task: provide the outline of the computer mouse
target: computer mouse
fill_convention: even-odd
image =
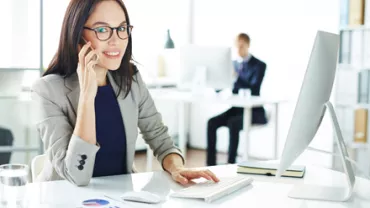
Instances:
[[[122,199],[128,201],[140,202],[143,203],[156,204],[161,202],[161,197],[155,194],[151,193],[147,191],[132,191],[124,193],[121,197]]]

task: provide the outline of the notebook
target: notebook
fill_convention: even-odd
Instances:
[[[237,172],[240,173],[255,174],[262,175],[275,176],[277,170],[279,166],[279,164],[260,162],[242,162],[238,164]],[[305,173],[305,166],[294,165],[287,169],[284,174],[281,175],[284,177],[288,177],[303,178]]]

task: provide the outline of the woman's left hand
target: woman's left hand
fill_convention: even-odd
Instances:
[[[208,180],[211,180],[215,182],[219,182],[219,180],[217,177],[214,173],[207,169],[203,170],[199,170],[186,168],[181,168],[172,172],[171,175],[173,179],[174,180],[184,185],[189,183],[190,180],[200,178],[204,178]]]

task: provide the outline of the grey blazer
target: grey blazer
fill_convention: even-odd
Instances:
[[[88,185],[92,176],[96,153],[101,147],[86,142],[77,136],[73,134],[76,118],[80,91],[77,73],[68,78],[64,78],[58,75],[48,75],[35,82],[32,88],[32,97],[41,112],[40,117],[37,123],[37,128],[43,142],[46,156],[46,160],[42,171],[38,176],[37,181],[48,181],[65,179],[79,186]],[[166,155],[173,153],[177,153],[183,158],[181,152],[174,144],[168,133],[167,127],[162,123],[162,119],[155,106],[154,102],[139,73],[137,72],[132,83],[132,87],[130,92],[126,98],[124,98],[125,91],[121,90],[118,100],[125,128],[127,144],[127,154],[126,156],[128,171],[133,173],[133,165],[135,150],[135,146],[138,135],[138,126],[145,141],[151,148],[161,164]],[[108,71],[108,78],[115,92],[119,91],[119,87],[114,81],[111,74]],[[86,158],[82,170],[78,169],[80,161]]]

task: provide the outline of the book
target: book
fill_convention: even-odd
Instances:
[[[340,25],[341,27],[345,27],[348,26],[349,14],[349,0],[340,0]]]
[[[365,25],[370,25],[370,0],[366,0],[365,2],[364,17],[364,21]]]
[[[261,175],[275,176],[277,170],[279,166],[279,164],[272,163],[258,162],[242,162],[238,164],[237,172],[240,173],[254,174]],[[284,177],[288,177],[303,178],[305,173],[305,166],[301,166],[295,165],[287,169],[282,176]]]
[[[350,0],[349,3],[349,25],[354,26],[363,25],[364,23],[364,16],[365,4],[365,0]]]
[[[363,62],[364,68],[370,68],[370,30],[364,30],[363,39],[363,49],[364,47],[363,56]],[[369,7],[369,26],[370,24],[370,5]],[[369,6],[370,4],[370,0],[369,1]]]
[[[355,128],[354,140],[355,142],[359,142],[366,143],[367,139],[367,131],[368,121],[367,123],[368,115],[368,110],[363,108],[360,108],[355,110],[355,125],[354,130]]]
[[[351,43],[350,50],[350,64],[355,67],[361,68],[363,66],[364,62],[364,39],[363,41],[364,35],[364,31],[362,30],[353,30],[351,33],[351,40],[350,45]]]
[[[368,103],[370,102],[369,97],[369,86],[370,74],[368,70],[363,70],[358,73],[358,89],[357,98],[358,103]]]
[[[340,32],[340,48],[339,59],[339,63],[344,64],[350,64],[351,58],[351,36],[352,32],[346,30],[345,32],[344,30]]]

